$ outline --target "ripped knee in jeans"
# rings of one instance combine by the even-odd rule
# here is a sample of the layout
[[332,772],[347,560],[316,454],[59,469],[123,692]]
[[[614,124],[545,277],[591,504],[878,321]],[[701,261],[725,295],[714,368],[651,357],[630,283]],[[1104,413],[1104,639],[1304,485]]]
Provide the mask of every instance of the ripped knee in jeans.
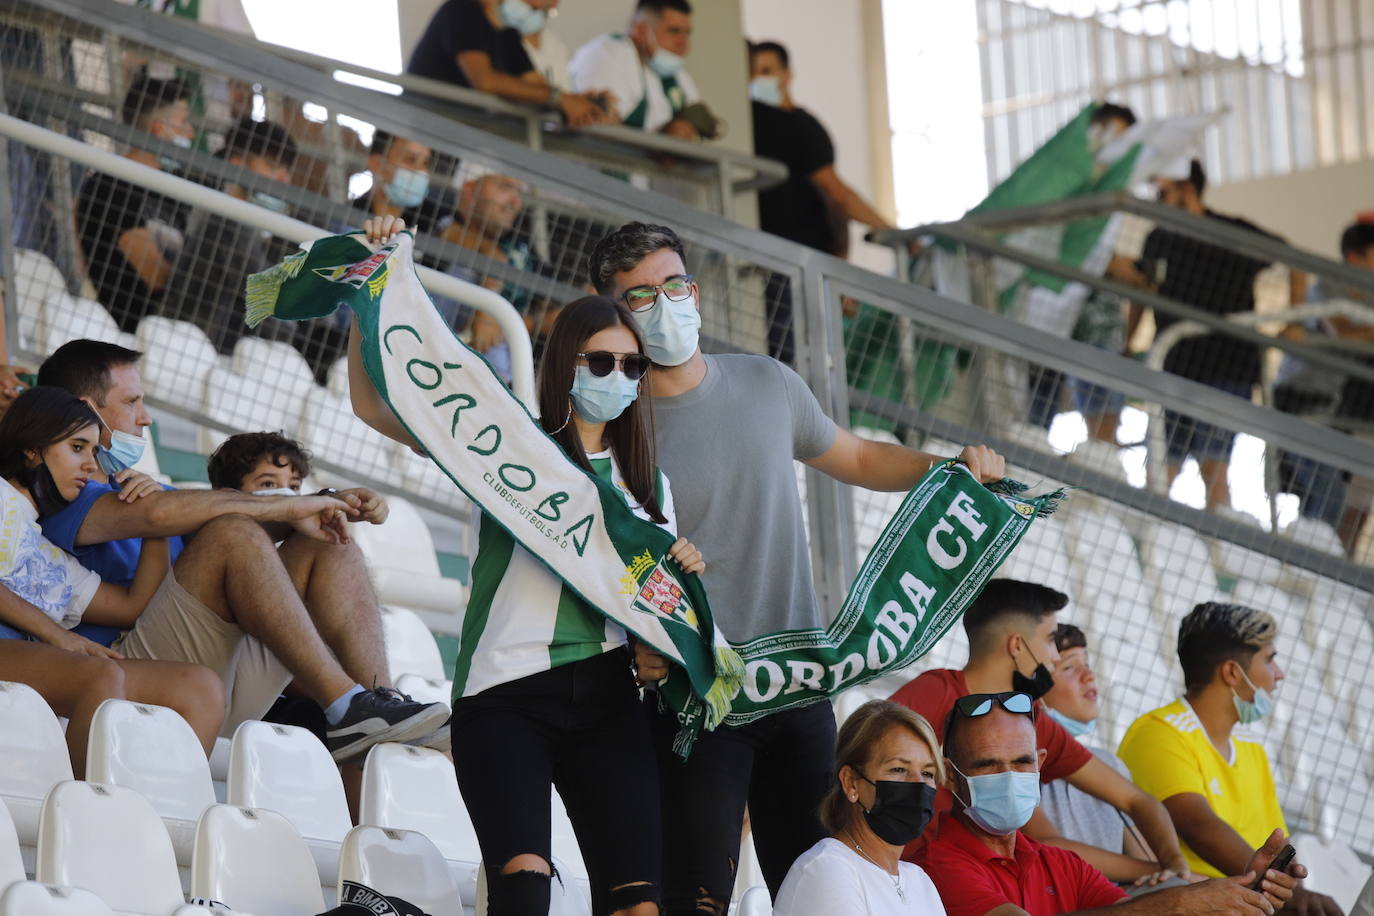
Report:
[[551,880],[557,876],[557,870],[541,856],[529,854],[512,857],[503,867],[501,873],[490,881],[488,895],[489,913],[493,916],[502,916],[531,913],[548,912],[551,895]]
[[712,897],[705,887],[699,887],[695,903],[696,907],[696,912],[705,916],[725,916],[727,906],[727,902]]
[[657,916],[660,912],[658,886],[649,882],[632,882],[611,889],[608,900],[611,913],[626,916]]

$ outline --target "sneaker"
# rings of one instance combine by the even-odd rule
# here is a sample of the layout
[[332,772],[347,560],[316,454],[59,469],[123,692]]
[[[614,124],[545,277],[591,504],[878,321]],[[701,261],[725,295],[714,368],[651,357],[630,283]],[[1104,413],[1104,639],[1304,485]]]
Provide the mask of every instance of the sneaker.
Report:
[[451,743],[450,720],[446,718],[442,725],[435,731],[429,735],[406,742],[413,746],[429,748],[445,753],[451,753]]
[[335,761],[341,763],[361,756],[374,745],[386,742],[406,742],[430,735],[443,724],[449,714],[448,705],[441,703],[419,704],[393,688],[384,687],[364,691],[354,696],[345,714],[337,724],[328,728],[325,743]]

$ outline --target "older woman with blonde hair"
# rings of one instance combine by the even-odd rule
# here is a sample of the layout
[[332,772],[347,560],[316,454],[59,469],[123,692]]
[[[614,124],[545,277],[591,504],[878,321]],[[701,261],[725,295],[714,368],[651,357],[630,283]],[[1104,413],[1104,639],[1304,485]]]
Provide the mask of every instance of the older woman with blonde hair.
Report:
[[865,704],[846,719],[837,736],[836,780],[819,813],[830,834],[797,859],[780,889],[774,909],[775,916],[832,916],[839,913],[873,916],[942,916],[945,912],[932,881],[920,867],[899,860],[905,845],[920,835],[931,819],[936,787],[944,781],[942,752],[930,723],[911,709],[883,699]]

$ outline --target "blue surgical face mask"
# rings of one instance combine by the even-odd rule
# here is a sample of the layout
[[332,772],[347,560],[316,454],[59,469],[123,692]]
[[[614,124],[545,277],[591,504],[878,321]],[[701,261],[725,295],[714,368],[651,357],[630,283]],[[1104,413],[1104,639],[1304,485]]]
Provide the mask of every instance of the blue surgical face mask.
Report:
[[684,62],[683,57],[660,46],[654,52],[649,59],[648,64],[653,71],[662,78],[673,78],[681,69]]
[[1069,734],[1076,738],[1088,735],[1095,731],[1096,719],[1085,722],[1071,718],[1050,707],[1045,707],[1050,717],[1060,724]]
[[147,440],[142,436],[111,429],[102,419],[101,423],[110,431],[111,444],[108,448],[103,446],[97,449],[95,457],[98,465],[105,474],[111,476],[137,464],[144,454]]
[[280,198],[262,191],[254,191],[252,197],[253,202],[266,209],[279,213],[286,212],[289,206],[287,202]]
[[751,80],[749,86],[750,95],[752,99],[761,103],[776,107],[782,105],[782,91],[778,76],[757,76]]
[[501,19],[506,26],[517,30],[523,35],[531,35],[536,34],[543,30],[547,14],[542,10],[535,9],[523,0],[504,0],[499,9]]
[[684,364],[695,352],[698,346],[701,321],[694,294],[683,300],[673,301],[660,292],[653,308],[635,315],[645,338],[645,351],[652,361],[658,365],[670,367]]
[[1232,687],[1233,701],[1241,725],[1248,725],[1267,717],[1273,710],[1274,700],[1273,696],[1268,690],[1256,687],[1242,669],[1242,676],[1254,691],[1254,698],[1250,701],[1242,700]]
[[403,208],[415,207],[423,202],[429,189],[429,176],[427,172],[397,168],[392,178],[384,188],[389,201]]
[[1040,801],[1040,781],[1038,772],[1009,771],[965,777],[956,766],[955,771],[964,778],[968,786],[969,797],[967,801],[959,799],[971,821],[991,835],[1006,836],[1018,830],[1028,822]]
[[575,372],[571,395],[575,411],[583,420],[593,423],[606,423],[620,416],[638,396],[638,381],[628,379],[618,368],[603,377],[595,377],[587,366],[577,366]]
[[[160,154],[158,158],[162,170],[170,172],[182,171],[184,164],[180,159]],[[170,137],[169,142],[181,149],[189,149],[193,146],[192,139],[180,134]]]

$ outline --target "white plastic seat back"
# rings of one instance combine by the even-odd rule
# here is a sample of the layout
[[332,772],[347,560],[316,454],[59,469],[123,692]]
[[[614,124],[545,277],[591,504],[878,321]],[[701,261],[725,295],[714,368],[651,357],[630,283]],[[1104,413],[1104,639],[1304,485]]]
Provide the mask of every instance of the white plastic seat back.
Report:
[[385,482],[400,480],[396,465],[396,453],[401,447],[366,425],[354,415],[349,397],[317,386],[308,393],[300,429],[300,438],[320,459],[331,461],[360,475]]
[[195,821],[215,800],[208,761],[193,730],[173,709],[109,698],[103,702],[93,718],[88,753],[87,780],[134,788],[148,800],[161,817]]
[[389,606],[384,608],[381,618],[388,666],[394,678],[407,673],[434,680],[443,680],[446,675],[440,651],[432,633],[416,614],[404,608]]
[[22,881],[11,885],[0,895],[0,916],[112,916],[111,909],[95,894],[83,888],[54,886],[37,882]]
[[199,406],[207,376],[218,364],[218,354],[203,330],[193,323],[154,315],[142,318],[136,330],[136,338],[145,355],[140,363],[140,372],[147,394],[191,407]]
[[216,804],[205,811],[198,824],[191,873],[192,895],[224,903],[235,911],[245,910],[261,916],[308,916],[324,911],[323,896],[313,857],[301,836],[286,818],[271,810]]
[[[283,431],[292,436],[299,425],[301,401],[290,404],[275,393],[265,394],[262,386],[253,377],[217,365],[208,374],[205,381],[202,407],[208,417],[226,424],[235,429],[247,431]],[[203,427],[200,431],[199,447],[207,453],[213,452],[228,436],[223,432]]]
[[236,729],[231,746],[227,790],[228,804],[245,808],[266,808],[281,814],[305,837],[340,842],[352,826],[339,770],[328,751],[315,735],[304,728],[246,720]]
[[87,782],[67,781],[54,786],[43,804],[38,841],[36,879],[43,883],[83,887],[95,893],[113,909],[141,913],[167,913],[184,902],[173,847],[164,826],[152,806],[133,789]]
[[299,427],[305,402],[309,394],[318,387],[312,369],[300,352],[289,343],[257,337],[244,337],[237,342],[233,354],[233,368],[241,374],[258,381],[260,394],[257,401],[273,400],[285,416],[280,424],[271,426],[257,425],[257,429],[281,429],[289,435]]
[[68,292],[66,279],[57,265],[41,252],[30,249],[18,248],[13,251],[14,260],[16,305],[20,312],[37,312],[43,303]]
[[426,575],[439,576],[440,572],[431,534],[427,525],[416,507],[406,500],[390,496],[388,500],[389,514],[384,525],[354,525],[353,530],[359,538],[360,545],[372,566],[402,570]]
[[737,916],[772,916],[773,912],[772,902],[767,887],[755,886],[748,889],[741,897]]
[[384,743],[371,748],[366,759],[360,805],[360,823],[420,832],[432,841],[448,859],[474,864],[480,861],[480,852],[475,832],[459,791],[452,762],[438,751],[393,743]]
[[573,826],[559,793],[555,790],[551,794],[551,850],[553,857],[566,865],[559,871],[568,879],[587,881],[588,873]]
[[446,679],[433,679],[411,674],[403,674],[395,680],[396,689],[418,702],[424,703],[439,702],[446,704],[451,703],[452,687],[452,682]]
[[400,897],[417,906],[431,916],[463,916],[463,901],[443,855],[429,839],[417,832],[366,825],[360,825],[349,832],[342,844],[339,869],[339,887],[341,900],[344,881],[355,881],[388,896]]
[[91,339],[111,343],[120,343],[123,337],[114,319],[102,305],[94,300],[60,294],[53,296],[44,306],[35,332],[36,338],[35,345],[42,353],[51,353],[63,344],[76,339]]
[[16,881],[25,880],[25,870],[17,834],[7,806],[0,801],[0,890]]
[[1315,835],[1298,833],[1289,838],[1297,852],[1297,860],[1309,869],[1309,877],[1304,883],[1310,890],[1332,896],[1344,912],[1351,913],[1366,883],[1374,874],[1351,847],[1338,841],[1328,842]]
[[43,799],[55,783],[74,778],[64,733],[57,717],[47,703],[33,688],[16,682],[0,681],[0,768],[0,795]]

